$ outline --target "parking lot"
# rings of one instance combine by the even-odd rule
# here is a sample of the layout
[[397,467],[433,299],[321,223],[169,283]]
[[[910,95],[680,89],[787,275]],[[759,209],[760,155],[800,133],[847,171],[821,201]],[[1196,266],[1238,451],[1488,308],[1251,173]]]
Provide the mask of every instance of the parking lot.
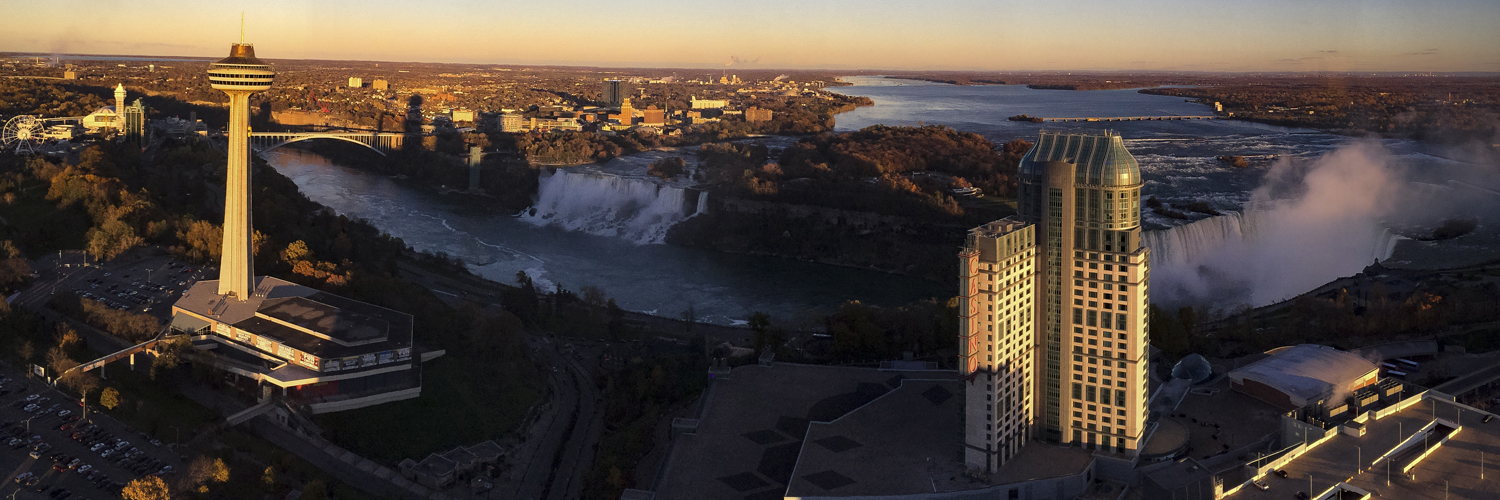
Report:
[[4,474],[4,482],[0,484],[0,498],[100,499],[117,497],[121,488],[130,481],[148,475],[171,476],[184,468],[183,459],[166,445],[132,430],[105,415],[90,412],[85,419],[80,415],[82,409],[76,400],[38,381],[26,379],[20,370],[4,367],[0,372],[0,473]]
[[[165,321],[171,320],[171,304],[195,282],[205,278],[218,278],[216,269],[181,263],[158,248],[141,248],[133,252],[133,258],[118,258],[110,263],[88,267],[82,272],[70,272],[55,287],[56,293],[72,293],[121,311],[144,312]],[[42,259],[43,266],[55,266],[55,261]]]
[[213,270],[179,262],[164,255],[152,255],[124,263],[109,263],[84,273],[77,273],[59,286],[66,290],[70,290],[81,297],[93,300],[115,309],[151,314],[166,322],[170,317],[170,305],[193,283],[211,274]]

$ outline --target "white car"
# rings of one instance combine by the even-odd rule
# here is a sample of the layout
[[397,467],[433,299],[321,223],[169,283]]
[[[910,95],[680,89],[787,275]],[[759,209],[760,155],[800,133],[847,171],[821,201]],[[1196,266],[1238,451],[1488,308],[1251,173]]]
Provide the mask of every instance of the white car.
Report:
[[66,417],[71,414],[70,410],[65,409],[60,411],[57,414],[58,417]]
[[26,397],[25,401],[34,401],[38,399],[40,397],[39,394],[31,394]]

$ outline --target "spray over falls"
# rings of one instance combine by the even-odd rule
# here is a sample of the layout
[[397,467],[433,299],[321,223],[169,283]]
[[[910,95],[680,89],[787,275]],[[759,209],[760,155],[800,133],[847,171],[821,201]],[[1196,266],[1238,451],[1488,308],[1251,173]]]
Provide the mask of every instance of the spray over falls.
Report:
[[631,177],[580,169],[562,169],[540,179],[537,203],[523,215],[522,219],[537,225],[553,225],[566,230],[625,239],[640,244],[657,244],[663,242],[668,230],[677,223],[707,210],[707,191],[663,183],[651,178]]

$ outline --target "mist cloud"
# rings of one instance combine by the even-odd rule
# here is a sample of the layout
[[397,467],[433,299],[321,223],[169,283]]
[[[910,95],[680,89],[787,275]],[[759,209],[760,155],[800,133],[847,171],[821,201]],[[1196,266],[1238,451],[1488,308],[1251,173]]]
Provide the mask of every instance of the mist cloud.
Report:
[[1350,143],[1312,162],[1280,161],[1273,165],[1243,213],[1211,218],[1168,230],[1147,233],[1147,244],[1152,246],[1152,276],[1153,300],[1171,303],[1244,303],[1259,306],[1304,293],[1338,277],[1352,275],[1388,253],[1393,238],[1381,222],[1405,204],[1400,200],[1404,181],[1390,152],[1376,141]]

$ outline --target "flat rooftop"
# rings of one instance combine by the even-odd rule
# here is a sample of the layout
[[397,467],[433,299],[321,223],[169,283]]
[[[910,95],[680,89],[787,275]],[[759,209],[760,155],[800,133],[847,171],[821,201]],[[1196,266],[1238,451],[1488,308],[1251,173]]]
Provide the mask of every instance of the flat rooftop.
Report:
[[964,475],[967,466],[957,459],[962,456],[962,413],[964,405],[962,381],[903,380],[900,386],[870,403],[832,422],[812,424],[785,496],[801,498],[853,497],[916,494],[973,490],[998,485],[1081,473],[1093,461],[1090,453],[1082,449],[1061,447],[1034,442],[1023,447],[1019,454],[984,482]]
[[[292,348],[315,355],[324,360],[367,355],[384,356],[389,351],[413,346],[413,317],[408,314],[306,287],[273,277],[261,276],[251,297],[244,301],[226,299],[217,293],[217,281],[200,281],[185,292],[173,307],[261,336],[275,340]],[[275,375],[281,380],[299,380],[317,376],[316,372],[292,365]],[[175,318],[173,323],[196,327],[201,323],[197,319]],[[215,341],[234,342],[216,334]]]
[[[1467,499],[1500,498],[1500,479],[1480,479],[1482,458],[1487,476],[1495,474],[1493,460],[1500,452],[1500,417],[1483,424],[1482,419],[1489,414],[1430,396],[1383,419],[1366,421],[1366,435],[1357,437],[1341,433],[1293,460],[1285,466],[1289,478],[1268,475],[1262,479],[1271,489],[1244,488],[1229,498],[1237,500],[1254,499],[1284,499],[1308,488],[1310,475],[1313,489],[1321,493],[1341,481],[1373,493],[1377,498],[1426,499],[1462,498]],[[1460,424],[1459,430],[1413,469],[1410,476],[1402,476],[1399,468],[1406,462],[1399,458],[1387,475],[1387,461],[1374,461],[1435,419],[1440,419]]]
[[[831,422],[902,387],[904,382],[916,380],[955,381],[958,375],[952,371],[902,372],[873,369],[778,363],[771,367],[752,365],[735,368],[728,377],[714,380],[705,394],[696,434],[678,436],[656,493],[658,500],[689,499],[782,499],[797,467],[812,422]],[[944,458],[954,460],[958,455],[961,433],[955,430],[943,439],[953,444]],[[952,394],[944,404],[963,404],[955,388],[947,388]],[[869,438],[870,446],[890,446]],[[950,417],[956,422],[959,410],[952,410]],[[816,443],[808,447],[824,447]]]
[[297,326],[315,334],[346,345],[355,345],[383,340],[390,327],[389,322],[379,318],[340,308],[304,297],[288,297],[266,300],[256,312],[256,316],[261,316]]
[[1270,356],[1230,372],[1230,377],[1255,380],[1304,400],[1313,400],[1329,392],[1350,390],[1347,385],[1376,370],[1376,366],[1359,355],[1330,347],[1310,344],[1304,344],[1282,348],[1271,352]]

